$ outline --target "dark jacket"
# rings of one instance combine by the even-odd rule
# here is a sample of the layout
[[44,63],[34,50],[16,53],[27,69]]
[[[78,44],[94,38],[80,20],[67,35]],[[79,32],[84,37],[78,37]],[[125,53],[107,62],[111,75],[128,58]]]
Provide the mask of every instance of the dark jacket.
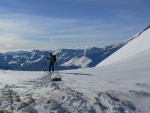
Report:
[[50,63],[54,63],[55,62],[54,59],[53,55],[51,56],[49,57],[51,58],[45,57],[50,60]]

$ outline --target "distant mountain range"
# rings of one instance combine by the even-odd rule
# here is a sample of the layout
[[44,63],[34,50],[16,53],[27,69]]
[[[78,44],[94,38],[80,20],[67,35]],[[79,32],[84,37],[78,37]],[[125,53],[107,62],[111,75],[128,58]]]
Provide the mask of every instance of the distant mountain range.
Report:
[[[83,49],[61,49],[54,51],[46,51],[34,50],[30,52],[26,51],[18,51],[12,52],[0,53],[0,69],[2,69],[9,70],[7,69],[14,70],[34,71],[44,71],[48,70],[49,64],[49,60],[46,59],[46,57],[49,57],[49,53],[51,52],[56,55],[57,59],[57,61],[55,64],[55,69],[58,70],[78,69],[81,68],[95,67],[97,65],[101,65],[106,63],[103,62],[109,61],[107,62],[108,64],[112,61],[110,60],[105,60],[106,58],[109,59],[116,55],[112,55],[115,51],[116,54],[121,49],[119,48],[124,49],[124,47],[122,47],[128,43],[129,46],[133,39],[137,39],[137,41],[138,43],[138,40],[142,40],[149,48],[149,42],[147,41],[144,42],[143,40],[144,38],[141,39],[142,36],[143,38],[143,35],[149,37],[150,24],[147,27],[128,40],[122,43],[110,45],[103,48],[91,47],[93,48]],[[126,53],[124,52],[119,54],[120,56],[115,57],[115,60],[120,60],[126,57]],[[131,48],[130,51],[134,54],[138,53],[139,50],[137,50],[133,48]],[[143,45],[139,48],[142,49]],[[138,46],[140,45],[136,45],[134,46]],[[111,55],[113,56],[111,57],[109,57]],[[139,37],[141,37],[140,38],[136,38]]]
[[95,66],[116,51],[126,44],[128,42],[123,42],[125,43],[116,44],[109,46],[104,47],[106,48],[100,48],[94,47],[86,49],[62,49],[55,51],[46,51],[34,50],[30,52],[24,51],[20,51],[1,53],[0,56],[0,69],[2,69],[9,70],[7,69],[14,70],[35,71],[43,71],[48,70],[49,62],[46,58],[47,57],[49,57],[49,52],[53,52],[53,54],[55,54],[57,58],[57,62],[55,64],[55,69],[58,70],[62,70],[75,69],[82,68],[93,67]]

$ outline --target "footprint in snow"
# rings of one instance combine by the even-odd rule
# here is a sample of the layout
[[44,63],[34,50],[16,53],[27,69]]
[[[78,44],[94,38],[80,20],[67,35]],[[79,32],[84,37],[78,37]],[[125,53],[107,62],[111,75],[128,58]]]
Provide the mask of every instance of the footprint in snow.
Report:
[[100,106],[102,111],[108,111],[112,113],[115,112],[115,113],[119,113],[130,112],[128,113],[135,111],[136,109],[133,104],[129,101],[125,99],[119,99],[119,98],[114,96],[115,94],[115,92],[102,92],[104,93],[100,93],[98,96],[97,98],[96,96],[96,104],[97,102]]
[[138,91],[134,90],[130,90],[129,93],[136,97],[140,97],[138,98],[142,97],[145,98],[149,98],[150,97],[150,93],[142,90]]

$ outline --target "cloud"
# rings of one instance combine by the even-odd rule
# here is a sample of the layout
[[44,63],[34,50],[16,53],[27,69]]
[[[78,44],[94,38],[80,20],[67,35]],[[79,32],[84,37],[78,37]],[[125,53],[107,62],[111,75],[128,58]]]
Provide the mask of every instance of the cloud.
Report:
[[4,46],[2,47],[1,47],[0,51],[6,51],[11,49],[14,50],[23,49],[27,50],[38,49],[49,49],[70,48],[81,47],[85,47],[81,45],[88,45],[92,46],[97,45],[104,45],[107,43],[109,44],[115,40],[119,37],[129,37],[122,30],[124,26],[122,26],[118,23],[107,23],[104,21],[100,19],[89,20],[81,19],[72,19],[56,18],[44,17],[32,15],[14,13],[12,14],[1,14],[0,17],[0,44]]
[[91,21],[68,19],[63,19],[47,18],[35,16],[23,15],[19,14],[15,14],[13,15],[1,15],[0,17],[5,17],[5,19],[0,19],[0,29],[1,29],[0,33],[3,34],[15,34],[20,35],[21,38],[29,38],[27,39],[41,38],[58,37],[69,35],[81,35],[83,36],[85,34],[89,35],[90,32],[95,31],[99,32],[99,30],[113,25],[109,25],[103,24],[102,26],[102,23],[95,20],[91,22]]
[[7,44],[4,46],[8,48],[13,48],[13,45]]

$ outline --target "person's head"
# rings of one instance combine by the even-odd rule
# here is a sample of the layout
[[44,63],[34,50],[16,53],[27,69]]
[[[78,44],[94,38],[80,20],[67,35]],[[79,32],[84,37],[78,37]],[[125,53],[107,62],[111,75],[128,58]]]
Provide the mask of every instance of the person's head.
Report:
[[52,56],[52,53],[50,53],[50,56]]

